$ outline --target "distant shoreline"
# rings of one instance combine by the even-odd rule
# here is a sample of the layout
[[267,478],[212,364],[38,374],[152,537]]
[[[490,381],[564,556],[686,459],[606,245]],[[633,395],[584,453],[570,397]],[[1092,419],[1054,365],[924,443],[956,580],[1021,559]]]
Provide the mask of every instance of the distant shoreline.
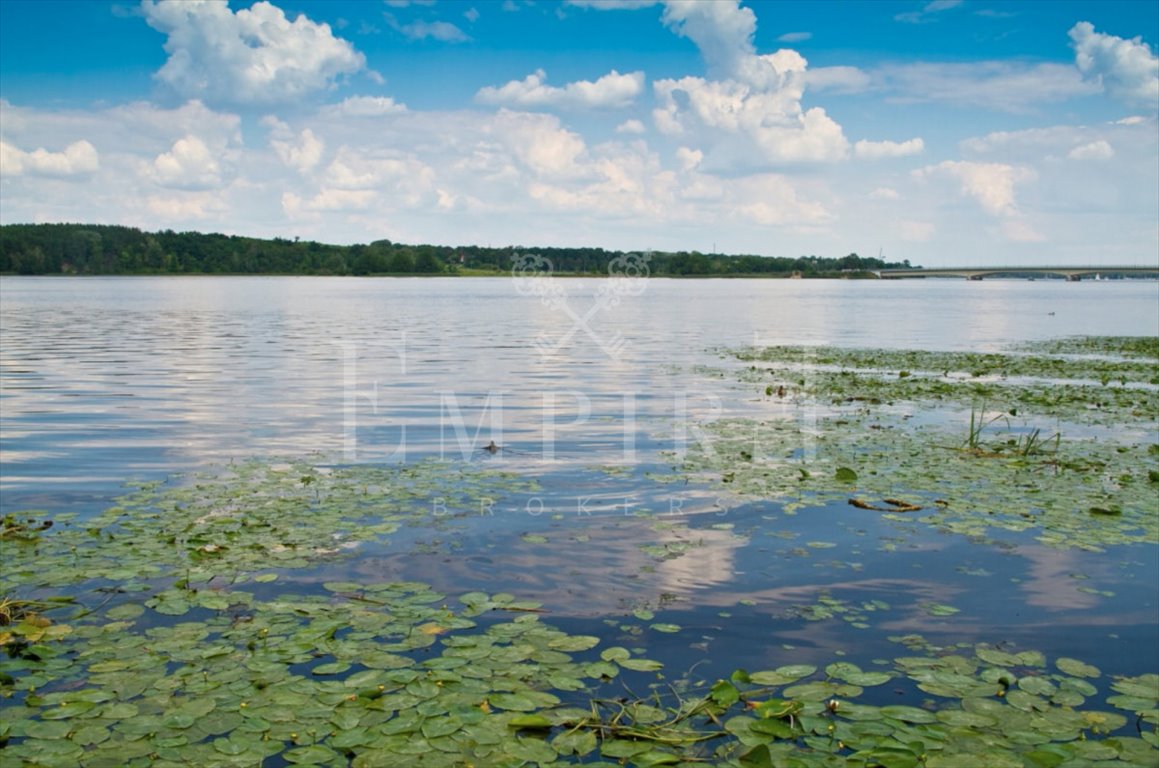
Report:
[[[49,273],[25,274],[10,272],[0,272],[0,278],[81,278],[85,279],[130,278],[150,279],[155,278],[287,278],[393,279],[510,279],[516,276],[509,272],[468,271],[427,274],[405,273],[390,273],[359,275],[345,274],[295,273],[266,272],[260,273],[218,273],[200,272],[178,273],[109,273],[105,274]],[[869,271],[849,274],[814,274],[797,277],[781,273],[696,274],[687,275],[653,274],[641,278],[651,280],[780,280],[871,281],[898,282],[904,278],[881,277]],[[1063,283],[1068,281],[1060,277],[1038,275],[1027,277],[1014,274],[1000,274],[986,277],[986,281],[1006,281]],[[573,280],[591,279],[602,280],[618,276],[605,273],[551,272],[541,276]],[[1159,282],[1159,277],[1147,276],[1124,276],[1098,279],[1086,279],[1081,282]],[[904,277],[907,282],[922,280],[940,282],[956,282],[964,278],[942,276]]]
[[[109,273],[105,274],[77,273],[45,273],[25,274],[13,272],[0,272],[0,278],[82,278],[89,279],[112,278],[172,278],[176,277],[205,278],[222,277],[255,278],[285,277],[363,279],[440,279],[513,278],[511,272],[480,273],[449,272],[429,274],[405,273],[388,273],[359,275],[343,274],[291,273],[215,273],[201,272],[179,273]],[[875,274],[869,272],[849,275],[816,274],[798,277],[777,273],[735,273],[731,274],[649,275],[642,279],[694,280],[699,279],[721,280],[744,279],[775,280],[881,280]],[[607,279],[618,276],[605,273],[552,272],[543,274],[548,277],[572,279]]]
[[416,275],[493,276],[516,272],[527,275],[548,273],[560,276],[593,276],[613,273],[679,277],[849,277],[876,270],[913,268],[908,261],[892,262],[851,253],[839,257],[807,255],[797,257],[707,253],[696,251],[618,251],[595,247],[553,247],[404,244],[381,239],[367,244],[337,245],[287,238],[264,239],[213,233],[161,231],[147,232],[129,226],[78,224],[10,224],[0,226],[0,274],[172,275],[176,274],[390,276]]

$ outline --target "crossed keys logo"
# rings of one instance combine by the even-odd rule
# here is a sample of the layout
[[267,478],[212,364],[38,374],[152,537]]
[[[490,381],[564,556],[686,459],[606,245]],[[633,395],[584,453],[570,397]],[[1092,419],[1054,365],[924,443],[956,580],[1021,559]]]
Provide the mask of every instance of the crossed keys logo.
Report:
[[570,328],[558,338],[553,339],[542,331],[533,342],[542,354],[547,355],[556,352],[569,343],[581,331],[611,357],[618,357],[626,343],[622,333],[616,331],[610,336],[601,335],[590,324],[598,314],[618,305],[624,296],[636,296],[643,293],[650,271],[648,265],[651,254],[629,253],[610,260],[608,267],[608,278],[600,280],[592,305],[582,315],[572,307],[566,289],[553,275],[553,267],[550,260],[538,254],[520,254],[513,259],[512,275],[517,292],[525,296],[537,296],[544,305],[561,312],[573,320]]

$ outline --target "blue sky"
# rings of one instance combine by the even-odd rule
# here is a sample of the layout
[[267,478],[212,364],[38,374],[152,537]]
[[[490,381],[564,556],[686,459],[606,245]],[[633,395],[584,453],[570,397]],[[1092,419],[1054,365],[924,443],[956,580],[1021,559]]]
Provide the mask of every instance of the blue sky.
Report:
[[732,0],[409,1],[115,2],[3,0],[0,4],[0,222],[80,221],[352,243],[375,240],[496,245],[589,245],[613,248],[840,256],[851,251],[926,264],[1154,263],[1159,257],[1159,2],[1126,2],[736,2]]

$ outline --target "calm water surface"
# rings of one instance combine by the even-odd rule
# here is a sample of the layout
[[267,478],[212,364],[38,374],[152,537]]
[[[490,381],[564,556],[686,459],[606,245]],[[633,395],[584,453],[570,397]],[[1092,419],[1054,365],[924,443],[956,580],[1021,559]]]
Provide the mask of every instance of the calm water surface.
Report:
[[785,343],[992,351],[1014,342],[1077,334],[1146,335],[1159,329],[1159,290],[1154,282],[649,280],[640,295],[624,296],[616,306],[596,306],[600,281],[558,280],[568,294],[565,307],[547,306],[536,297],[521,295],[509,279],[187,278],[5,278],[0,281],[0,363],[2,367],[3,489],[13,493],[97,488],[131,475],[170,471],[251,455],[321,451],[372,460],[456,449],[483,424],[483,446],[501,424],[506,442],[542,458],[544,421],[555,427],[555,460],[589,464],[622,459],[624,409],[640,418],[677,415],[681,393],[689,415],[729,406],[727,391],[691,374],[696,364],[720,364],[711,347]]
[[[530,515],[517,504],[508,514],[468,521],[453,550],[414,530],[336,571],[423,579],[451,593],[502,588],[544,601],[561,620],[586,628],[645,604],[691,631],[659,638],[649,652],[728,665],[768,663],[769,649],[789,644],[823,653],[888,654],[897,650],[849,629],[846,622],[805,622],[785,618],[788,606],[815,601],[820,590],[852,600],[883,599],[893,605],[951,601],[978,618],[952,631],[993,642],[1014,638],[1050,653],[1115,660],[1123,672],[1153,671],[1159,567],[1154,546],[1101,556],[1045,549],[1028,537],[999,550],[859,518],[855,526],[844,509],[825,509],[775,526],[838,544],[833,559],[803,561],[770,535],[775,504],[752,503],[723,510],[709,492],[688,490],[679,503],[697,522],[698,548],[660,563],[640,551],[639,542],[677,540],[683,533],[658,531],[651,520],[615,514],[617,504],[665,512],[672,502],[642,479],[643,470],[664,465],[659,449],[680,449],[688,420],[753,411],[752,392],[703,368],[729,366],[712,349],[753,344],[816,344],[994,351],[1015,343],[1069,335],[1148,335],[1159,330],[1159,287],[1155,282],[647,280],[636,294],[600,299],[601,280],[557,280],[564,295],[553,304],[520,291],[511,279],[205,278],[5,278],[0,281],[0,510],[90,511],[102,508],[128,478],[157,478],[245,458],[321,456],[333,462],[405,462],[433,455],[508,468],[540,478],[547,514]],[[897,608],[874,623],[884,634],[931,630],[921,613]],[[582,541],[552,549],[520,547],[518,537],[530,531],[581,531]],[[1064,576],[1077,572],[1115,596],[1096,601]],[[637,471],[619,479],[594,468],[627,464]],[[574,515],[580,497],[609,514]],[[891,536],[905,542],[889,552],[873,544]],[[1127,590],[1122,588],[1124,560],[1136,562]],[[479,449],[493,439],[505,449],[493,455]],[[988,571],[985,581],[963,573]]]

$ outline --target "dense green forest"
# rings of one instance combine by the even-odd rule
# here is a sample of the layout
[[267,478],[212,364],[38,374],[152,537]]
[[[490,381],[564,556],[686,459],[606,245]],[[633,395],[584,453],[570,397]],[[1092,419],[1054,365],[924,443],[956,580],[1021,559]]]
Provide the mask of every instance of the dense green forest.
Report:
[[[216,234],[164,231],[152,233],[121,226],[73,224],[13,224],[0,227],[0,273],[105,275],[202,274],[414,275],[500,273],[509,271],[516,256],[534,253],[547,258],[557,273],[604,274],[610,261],[623,253],[595,248],[564,248],[409,245],[382,240],[367,244],[343,246],[277,238],[271,240]],[[909,262],[891,263],[852,254],[837,258],[806,256],[796,258],[709,254],[694,252],[653,252],[648,266],[652,275],[668,276],[787,275],[798,273],[804,277],[843,275],[882,268],[909,268]]]

